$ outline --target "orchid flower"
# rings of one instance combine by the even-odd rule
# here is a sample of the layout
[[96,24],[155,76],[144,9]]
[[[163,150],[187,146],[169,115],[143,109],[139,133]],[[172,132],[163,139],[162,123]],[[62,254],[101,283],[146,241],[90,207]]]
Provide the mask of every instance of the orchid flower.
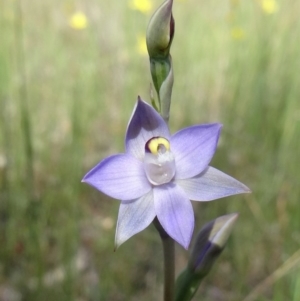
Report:
[[235,179],[208,165],[214,155],[222,125],[217,123],[197,125],[183,129],[171,135],[167,124],[159,114],[149,105],[139,98],[137,102],[127,128],[125,143],[125,153],[113,155],[103,160],[85,175],[82,181],[89,184],[110,197],[121,200],[119,211],[115,240],[115,246],[118,247],[128,239],[146,228],[156,217],[169,236],[187,249],[190,243],[194,227],[194,214],[192,205],[190,200],[201,201],[209,201],[231,195],[250,192],[249,188]]

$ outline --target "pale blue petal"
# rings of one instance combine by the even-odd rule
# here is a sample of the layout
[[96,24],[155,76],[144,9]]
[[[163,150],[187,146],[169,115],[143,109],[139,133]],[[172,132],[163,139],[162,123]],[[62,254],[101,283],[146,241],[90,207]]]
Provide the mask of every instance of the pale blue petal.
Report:
[[187,249],[190,243],[194,227],[194,214],[192,205],[190,201],[187,197],[183,190],[178,186],[173,183],[169,183],[161,186],[157,186],[153,188],[154,204],[157,217],[160,223],[164,229],[169,235],[171,237],[185,248]]
[[138,199],[131,202],[122,202],[119,209],[118,221],[117,226],[115,240],[115,247],[117,248],[127,240],[134,235],[140,232],[146,228],[152,222],[155,217],[155,213],[153,199],[153,194],[151,190],[150,192]]
[[138,100],[128,125],[125,142],[126,146],[126,151],[142,161],[145,151],[145,145],[148,140],[154,137],[160,136],[169,139],[170,133],[167,125],[161,116],[157,113],[155,109],[139,98]]
[[202,172],[209,164],[215,152],[222,124],[215,124],[207,124],[194,126],[186,128],[176,133],[172,136],[170,141],[171,145],[171,150],[175,156],[176,168],[176,179],[184,179],[192,177]]
[[240,182],[235,179],[216,169],[212,167],[208,167],[205,171],[198,175],[192,178],[183,180],[176,180],[176,182],[186,193],[189,199],[197,201],[209,201],[221,198],[232,195],[251,192],[249,188]]
[[138,198],[147,193],[151,190],[151,186],[145,174],[143,163],[132,156],[128,154],[117,154],[119,155],[114,155],[107,158],[102,161],[86,174],[82,181],[87,183],[113,198],[124,200],[130,200]]

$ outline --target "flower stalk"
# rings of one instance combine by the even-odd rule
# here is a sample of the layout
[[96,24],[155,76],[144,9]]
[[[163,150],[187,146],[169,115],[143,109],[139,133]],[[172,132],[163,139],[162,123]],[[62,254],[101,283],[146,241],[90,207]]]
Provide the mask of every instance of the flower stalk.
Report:
[[162,242],[163,246],[164,266],[164,301],[173,301],[174,299],[175,287],[175,243],[173,239],[167,234],[159,222],[157,218],[155,218],[153,222],[160,235]]
[[155,88],[157,92],[159,102],[157,107],[158,107],[159,112],[166,122],[168,122],[171,102],[172,90],[174,79],[172,63],[172,59],[170,55],[164,59],[150,59],[150,67],[153,83]]

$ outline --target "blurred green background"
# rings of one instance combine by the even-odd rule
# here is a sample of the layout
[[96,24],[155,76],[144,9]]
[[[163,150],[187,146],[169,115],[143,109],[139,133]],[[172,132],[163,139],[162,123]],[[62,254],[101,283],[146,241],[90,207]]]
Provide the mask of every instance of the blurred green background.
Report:
[[[162,256],[161,243],[154,227],[150,227],[127,242],[114,252],[114,235],[119,202],[108,198],[89,186],[79,183],[84,174],[106,155],[124,151],[124,135],[137,95],[149,101],[151,79],[144,44],[145,31],[151,15],[162,1],[92,0],[86,1],[64,0],[0,0],[0,238],[0,301],[71,300],[113,300],[162,300]],[[170,124],[171,132],[196,123],[220,122],[224,124],[218,149],[212,162],[213,166],[237,178],[252,189],[253,194],[236,196],[207,203],[193,203],[197,222],[195,231],[210,220],[227,213],[240,212],[240,217],[227,247],[211,273],[202,285],[195,300],[258,300],[300,300],[300,187],[299,183],[300,125],[300,2],[296,0],[174,0],[174,14],[176,25],[175,36],[171,51],[173,58],[175,78]],[[177,245],[177,274],[185,265],[188,253]]]

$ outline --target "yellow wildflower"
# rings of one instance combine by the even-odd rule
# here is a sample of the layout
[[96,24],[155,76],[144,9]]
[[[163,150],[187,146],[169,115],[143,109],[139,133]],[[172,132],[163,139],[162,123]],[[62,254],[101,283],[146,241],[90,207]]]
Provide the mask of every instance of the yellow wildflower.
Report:
[[231,35],[234,40],[241,40],[245,38],[245,33],[243,29],[239,27],[235,27],[231,29]]
[[139,54],[143,55],[147,55],[148,53],[146,42],[146,38],[145,35],[140,34],[137,38],[137,45],[136,47]]
[[88,24],[87,18],[85,14],[81,12],[75,12],[71,17],[69,23],[70,27],[77,30],[81,30],[86,28]]
[[263,10],[266,14],[272,14],[278,11],[278,5],[276,1],[274,0],[262,0],[261,5],[261,6]]
[[130,0],[129,3],[129,7],[134,10],[137,10],[145,14],[146,14],[152,11],[153,5],[151,1],[149,0]]

